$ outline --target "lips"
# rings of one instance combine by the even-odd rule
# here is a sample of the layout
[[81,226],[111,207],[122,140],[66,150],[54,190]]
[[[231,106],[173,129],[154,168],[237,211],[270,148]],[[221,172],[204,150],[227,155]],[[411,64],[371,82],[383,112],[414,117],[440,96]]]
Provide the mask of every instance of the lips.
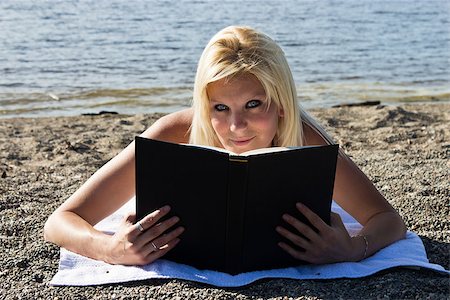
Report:
[[249,138],[243,138],[231,139],[231,142],[236,145],[238,146],[242,146],[246,145],[251,142],[254,138],[255,137],[251,137]]

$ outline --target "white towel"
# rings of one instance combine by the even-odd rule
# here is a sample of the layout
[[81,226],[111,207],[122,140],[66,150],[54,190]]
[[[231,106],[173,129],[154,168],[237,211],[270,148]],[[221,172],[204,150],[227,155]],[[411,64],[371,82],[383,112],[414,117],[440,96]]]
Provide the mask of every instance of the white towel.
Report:
[[[173,278],[189,280],[224,287],[234,287],[246,285],[260,279],[267,278],[315,279],[355,278],[368,276],[385,269],[396,267],[426,268],[445,274],[450,274],[450,272],[439,265],[429,263],[422,241],[414,232],[407,232],[406,239],[401,240],[379,251],[373,255],[359,262],[348,262],[320,265],[303,265],[295,267],[280,269],[257,271],[232,275],[220,272],[208,270],[199,270],[190,266],[176,263],[162,259],[145,266],[134,266],[112,265],[78,255],[61,248],[59,269],[49,284],[53,285],[67,285],[78,286],[95,285],[142,280],[154,278]],[[98,224],[96,228],[108,232],[114,232],[124,213],[135,210],[135,202],[133,198],[115,213]],[[349,233],[353,234],[359,231],[361,225],[333,201],[332,210],[340,215]]]

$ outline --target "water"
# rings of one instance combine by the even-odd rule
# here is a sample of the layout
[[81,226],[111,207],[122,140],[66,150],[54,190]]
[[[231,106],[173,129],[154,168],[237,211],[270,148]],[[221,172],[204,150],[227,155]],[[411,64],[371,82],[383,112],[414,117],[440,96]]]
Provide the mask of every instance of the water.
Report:
[[299,1],[293,0],[275,1],[159,1],[139,0],[126,2],[117,0],[77,1],[59,1],[3,0],[0,4],[0,117],[29,117],[70,115],[105,110],[129,113],[169,112],[189,106],[197,62],[204,47],[212,35],[222,28],[232,24],[245,24],[258,28],[273,37],[285,51],[298,88],[299,98],[305,107],[324,107],[339,103],[372,100],[387,102],[424,101],[450,101],[450,1],[442,0],[418,1],[411,0],[377,1],[345,0],[337,1]]

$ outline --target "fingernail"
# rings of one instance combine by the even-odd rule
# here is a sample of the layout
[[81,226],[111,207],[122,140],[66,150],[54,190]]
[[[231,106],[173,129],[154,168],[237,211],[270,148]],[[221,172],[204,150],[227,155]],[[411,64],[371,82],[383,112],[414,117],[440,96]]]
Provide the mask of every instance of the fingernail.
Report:
[[290,218],[290,216],[286,214],[285,214],[281,217],[285,220],[289,220]]
[[165,212],[170,210],[170,206],[168,205],[166,205],[161,208],[159,209],[164,212]]
[[302,203],[298,202],[297,204],[296,202],[296,207],[300,209],[304,207],[304,205]]

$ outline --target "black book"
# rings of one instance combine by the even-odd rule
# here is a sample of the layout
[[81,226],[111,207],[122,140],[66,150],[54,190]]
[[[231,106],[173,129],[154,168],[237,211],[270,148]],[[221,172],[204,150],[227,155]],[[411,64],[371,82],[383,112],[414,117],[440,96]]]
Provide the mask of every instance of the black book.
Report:
[[303,263],[293,258],[276,244],[282,240],[287,241],[274,230],[278,224],[290,230],[290,225],[282,221],[282,214],[288,213],[310,225],[305,218],[296,208],[296,202],[302,202],[329,224],[332,197],[338,149],[338,145],[286,148],[270,148],[254,150],[240,155],[235,155],[218,148],[168,143],[136,136],[136,206],[137,220],[165,205],[171,205],[170,216],[177,215],[180,219],[179,225],[184,226],[186,231],[180,236],[180,242],[163,258],[190,265],[200,269],[209,269],[234,274],[257,270],[290,267]]

